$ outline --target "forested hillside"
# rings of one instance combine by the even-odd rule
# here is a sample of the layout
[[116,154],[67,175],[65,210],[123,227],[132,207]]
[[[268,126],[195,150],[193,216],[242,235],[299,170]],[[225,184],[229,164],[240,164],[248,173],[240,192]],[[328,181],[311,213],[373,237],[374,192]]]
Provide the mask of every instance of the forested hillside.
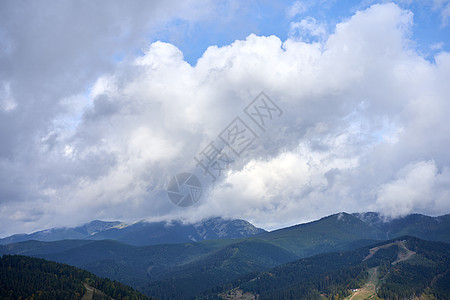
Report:
[[353,294],[374,299],[411,299],[415,297],[426,297],[426,299],[450,299],[450,244],[431,242],[409,237],[404,239],[390,241],[352,251],[324,254],[298,260],[258,273],[249,274],[227,284],[222,285],[203,295],[205,299],[223,298],[234,299],[243,294],[250,298],[267,299],[345,299]]
[[150,298],[121,283],[98,277],[93,274],[78,268],[63,264],[49,261],[42,259],[16,255],[4,255],[0,260],[0,299],[82,299],[83,295],[85,299],[150,299]]

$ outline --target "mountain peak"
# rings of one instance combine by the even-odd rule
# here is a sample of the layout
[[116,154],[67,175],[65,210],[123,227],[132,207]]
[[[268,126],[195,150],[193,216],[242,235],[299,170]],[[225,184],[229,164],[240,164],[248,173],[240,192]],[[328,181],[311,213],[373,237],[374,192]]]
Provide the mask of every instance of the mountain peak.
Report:
[[204,239],[217,238],[238,238],[250,236],[265,232],[262,228],[257,228],[247,221],[239,219],[228,220],[220,217],[212,217],[198,222],[193,225],[196,229],[198,234]]
[[124,223],[117,221],[107,221],[95,220],[78,227],[82,233],[83,232],[84,232],[89,235],[92,235],[102,231],[110,229],[125,223]]

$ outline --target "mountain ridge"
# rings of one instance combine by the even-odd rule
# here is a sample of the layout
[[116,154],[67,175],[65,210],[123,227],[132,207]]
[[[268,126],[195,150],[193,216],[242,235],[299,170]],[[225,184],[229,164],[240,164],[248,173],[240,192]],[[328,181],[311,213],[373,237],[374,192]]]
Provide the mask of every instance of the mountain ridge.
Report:
[[352,214],[364,222],[380,230],[385,234],[384,239],[389,239],[404,235],[412,235],[426,240],[450,242],[450,214],[433,217],[421,214],[410,214],[403,217],[392,219],[386,218],[380,214],[375,212],[367,212],[365,213],[354,213]]
[[265,230],[254,226],[247,221],[238,219],[229,220],[216,217],[214,218],[209,218],[193,224],[184,224],[180,221],[160,222],[154,222],[140,221],[132,224],[128,224],[118,221],[105,221],[95,220],[80,226],[71,228],[55,228],[34,232],[30,234],[16,234],[0,239],[0,245],[3,245],[32,240],[48,242],[68,239],[87,240],[96,240],[111,239],[137,246],[142,246],[159,244],[192,242],[211,239],[230,238],[243,238],[265,232]]
[[[358,225],[363,226],[367,225],[373,228],[366,228],[372,238],[379,239],[388,239],[400,235],[407,235],[421,227],[421,238],[430,239],[430,228],[440,226],[443,222],[448,224],[446,228],[450,231],[450,214],[443,215],[434,217],[420,214],[412,214],[397,218],[387,218],[381,214],[376,212],[349,213],[340,212],[309,222],[301,223],[269,231],[256,227],[247,221],[239,219],[224,219],[220,217],[213,217],[191,224],[186,224],[178,220],[154,222],[149,222],[144,220],[129,224],[119,221],[107,221],[95,220],[77,227],[65,227],[46,229],[27,234],[14,234],[0,239],[0,245],[8,244],[30,240],[47,241],[54,241],[68,239],[84,239],[91,240],[112,239],[138,246],[171,243],[195,242],[209,239],[232,238],[239,238],[270,233],[304,229],[317,223],[332,218],[344,218],[349,215],[354,216],[364,223]],[[432,236],[433,240],[445,240],[450,242],[450,237],[442,234],[438,236]],[[415,228],[405,228],[405,223],[416,223]],[[125,237],[128,233],[138,237],[135,238]],[[170,237],[163,237],[168,231],[172,232]],[[147,239],[141,242],[139,239]]]

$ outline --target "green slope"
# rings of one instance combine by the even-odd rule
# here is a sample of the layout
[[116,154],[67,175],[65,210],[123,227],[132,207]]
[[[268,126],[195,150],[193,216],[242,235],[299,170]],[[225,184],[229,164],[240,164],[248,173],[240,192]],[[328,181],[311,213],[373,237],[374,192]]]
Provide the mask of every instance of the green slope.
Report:
[[83,270],[67,265],[36,258],[15,255],[13,256],[6,255],[0,258],[0,299],[80,299],[84,298],[107,299],[151,299],[146,296],[136,291],[129,287],[117,282],[113,282],[108,279],[100,278],[93,274]]
[[449,267],[450,263],[450,245],[448,244],[421,240],[413,237],[404,237],[403,241],[393,240],[350,251],[317,255],[292,262],[258,273],[249,274],[231,282],[218,287],[203,295],[203,298],[223,297],[237,294],[237,291],[263,299],[311,299],[336,298],[342,299],[352,294],[351,289],[361,288],[369,277],[368,271],[375,271],[380,280],[373,280],[378,283],[378,297],[385,299],[393,299],[426,296],[441,299],[448,299],[450,295]]
[[244,241],[232,244],[210,253],[178,267],[165,274],[164,279],[152,282],[143,289],[145,293],[152,295],[158,298],[171,299],[177,299],[193,297],[197,294],[227,281],[232,280],[246,273],[264,270],[298,258],[297,256],[275,245],[263,240],[244,240]]
[[383,232],[385,236],[383,237],[386,239],[394,238],[399,236],[408,235],[414,236],[426,240],[450,242],[450,214],[434,217],[418,214],[411,214],[404,217],[390,220],[385,220],[379,213],[370,212],[366,213],[358,213],[352,214],[371,226],[376,228]]
[[431,217],[417,214],[413,214],[402,218],[392,220],[383,230],[387,232],[389,237],[391,238],[404,235],[412,235],[422,239],[436,241],[450,242],[450,215],[446,215],[438,217]]
[[381,240],[384,235],[380,230],[364,222],[352,215],[345,213],[341,213],[332,215],[310,223],[302,224],[258,235],[257,237],[271,242],[285,248],[299,256],[304,257],[310,256],[315,254],[339,250],[354,249],[354,247],[372,243],[376,240]]
[[[0,247],[0,254],[16,250],[24,253],[23,248],[27,248],[26,254],[69,264],[88,270],[100,276],[104,276],[119,281],[148,292],[154,290],[155,285],[149,285],[149,282],[169,282],[171,278],[192,283],[199,282],[191,293],[196,293],[250,272],[262,270],[298,258],[297,256],[277,246],[262,240],[212,240],[198,243],[163,245],[140,247],[132,246],[114,241],[105,240],[88,242],[82,241],[41,242],[33,241]],[[54,247],[64,250],[55,254]],[[62,246],[67,243],[71,245]]]
[[[101,276],[107,277],[130,285],[136,287],[146,284],[150,281],[159,279],[171,270],[234,242],[234,240],[224,240],[210,241],[203,243],[175,244],[138,247],[125,244],[115,241],[105,240],[103,241],[91,241],[87,243],[80,243],[81,245],[73,241],[66,241],[75,246],[60,252],[54,253],[52,248],[56,242],[49,243],[43,242],[27,242],[29,247],[32,243],[35,248],[29,248],[26,253],[28,255],[39,257],[73,265],[87,270]],[[0,253],[5,253],[3,248]],[[64,240],[60,243],[64,244]]]

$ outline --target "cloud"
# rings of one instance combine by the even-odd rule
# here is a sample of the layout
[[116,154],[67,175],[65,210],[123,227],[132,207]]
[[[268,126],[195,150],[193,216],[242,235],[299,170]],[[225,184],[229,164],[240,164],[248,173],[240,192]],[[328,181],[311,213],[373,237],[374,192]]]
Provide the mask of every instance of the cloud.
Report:
[[[43,0],[23,5],[7,1],[0,4],[0,132],[0,202],[3,215],[15,215],[19,223],[2,227],[8,231],[20,224],[24,231],[42,225],[43,220],[38,224],[18,219],[20,215],[34,214],[31,210],[41,210],[40,200],[53,198],[41,192],[50,181],[54,187],[59,182],[68,182],[80,176],[106,172],[109,166],[103,165],[96,169],[88,164],[96,154],[82,159],[85,165],[75,160],[67,161],[63,149],[72,149],[75,155],[79,150],[67,143],[67,137],[72,135],[85,109],[89,109],[90,100],[87,96],[89,88],[99,75],[113,71],[117,62],[115,58],[133,56],[149,44],[148,35],[161,29],[174,18],[190,22],[201,19],[212,6],[207,0],[194,3],[190,1],[135,1],[134,5],[124,4],[119,1],[110,1],[106,7],[93,3],[75,3],[69,0],[57,3]],[[98,101],[97,109],[112,111],[115,104],[104,99]],[[61,169],[71,169],[70,175],[57,176]],[[26,207],[29,202],[30,211],[16,214],[18,210]],[[114,161],[106,158],[103,162]]]
[[439,11],[441,18],[441,23],[443,27],[449,26],[448,25],[448,21],[450,17],[450,1],[446,0],[433,0],[433,10],[438,11]]
[[291,22],[290,27],[290,37],[293,38],[298,35],[300,39],[305,40],[309,36],[313,38],[324,38],[326,34],[326,27],[324,24],[318,23],[315,18],[311,17],[307,17],[298,22]]
[[419,161],[421,162],[411,163],[398,171],[393,181],[380,186],[377,192],[377,198],[374,208],[381,211],[387,216],[393,217],[404,216],[416,211],[421,211],[433,214],[438,214],[446,211],[450,208],[448,202],[448,198],[450,195],[450,174],[447,168],[440,173],[438,171],[434,161]]
[[439,43],[435,43],[431,45],[430,44],[430,49],[434,51],[438,51],[442,49],[444,45],[443,42],[437,42]]
[[10,83],[8,82],[3,82],[3,84],[0,90],[0,105],[2,109],[4,112],[8,112],[16,108],[17,104],[14,100],[11,94],[11,90]]
[[[171,43],[153,42],[142,55],[129,55],[120,62],[105,62],[100,44],[90,45],[81,56],[76,53],[51,60],[51,53],[43,50],[27,54],[28,63],[33,63],[30,57],[43,53],[50,69],[33,68],[37,83],[26,77],[8,78],[10,86],[2,92],[18,104],[14,109],[2,112],[0,178],[2,231],[7,233],[20,228],[24,231],[45,227],[77,224],[94,219],[118,219],[129,222],[140,219],[160,220],[178,218],[191,221],[214,215],[243,218],[269,229],[310,220],[339,211],[356,211],[379,210],[394,217],[413,212],[439,214],[448,212],[448,169],[450,162],[447,152],[450,142],[447,116],[450,112],[448,79],[450,75],[450,53],[440,52],[432,63],[414,51],[409,38],[414,15],[389,2],[357,12],[349,19],[337,24],[335,30],[315,43],[291,38],[283,41],[276,36],[258,36],[253,34],[222,47],[210,46],[194,66],[186,62],[181,51]],[[211,141],[220,142],[218,136],[235,117],[241,117],[259,136],[240,156],[233,155],[234,161],[214,184],[197,166],[194,159]],[[173,206],[164,191],[171,177],[185,171],[196,173],[202,181],[204,196],[195,206],[184,209]],[[242,111],[262,90],[285,112],[278,118],[274,118],[263,133]],[[117,47],[113,47],[116,40],[107,34],[104,41],[109,53],[125,49],[128,42],[137,44],[140,25],[152,26],[143,12],[140,21],[129,26]],[[180,10],[168,4],[159,8],[168,19],[180,17]],[[109,32],[109,26],[96,28],[98,36]],[[314,34],[314,22],[310,20],[303,25]],[[115,14],[103,13],[107,25]],[[64,72],[56,72],[59,61]],[[86,65],[92,74],[84,74]]]
[[304,13],[308,10],[306,5],[301,1],[295,1],[289,8],[287,12],[288,19],[289,18],[293,18]]

